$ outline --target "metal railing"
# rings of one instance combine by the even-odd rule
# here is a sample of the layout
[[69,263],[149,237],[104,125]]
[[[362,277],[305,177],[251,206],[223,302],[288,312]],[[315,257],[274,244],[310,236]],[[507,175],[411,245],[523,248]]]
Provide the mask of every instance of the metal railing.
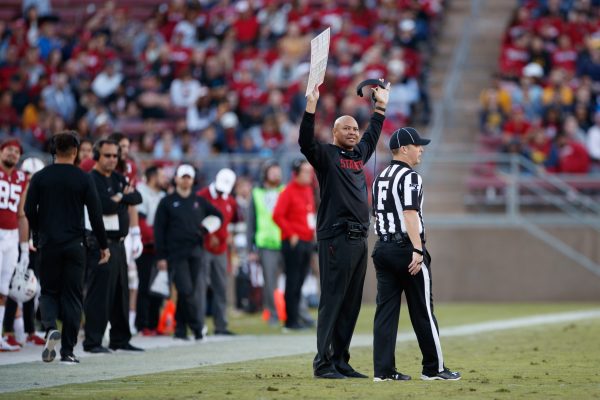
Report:
[[[429,226],[441,226],[501,228],[514,227],[522,229],[547,244],[579,265],[600,276],[600,265],[572,247],[562,238],[545,230],[544,227],[576,226],[588,228],[596,233],[600,233],[600,203],[593,197],[600,195],[600,175],[584,175],[580,176],[553,174],[546,173],[537,165],[520,155],[498,154],[436,154],[429,162],[428,174],[434,181],[428,184],[428,176],[424,176],[425,184],[435,189],[437,183],[458,178],[458,181],[452,180],[452,190],[463,193],[464,207],[457,210],[428,213],[427,220]],[[430,205],[435,205],[435,197],[443,197],[451,194],[440,192],[435,193]],[[472,207],[479,201],[483,207]],[[427,190],[426,196],[432,197]],[[583,193],[582,186],[587,192]],[[458,169],[459,173],[453,174]]]

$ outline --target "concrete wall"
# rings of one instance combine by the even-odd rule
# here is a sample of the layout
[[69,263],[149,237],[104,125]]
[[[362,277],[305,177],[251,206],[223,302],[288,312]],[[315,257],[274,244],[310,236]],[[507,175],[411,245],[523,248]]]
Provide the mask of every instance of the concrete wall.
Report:
[[[529,234],[518,229],[480,229],[476,228],[452,230],[451,229],[428,229],[428,247],[432,257],[433,294],[436,301],[600,301],[600,277],[580,266]],[[547,231],[559,235],[576,249],[600,264],[600,235],[588,229],[578,228],[554,228]],[[364,302],[374,302],[376,290],[375,273],[371,262],[369,266],[365,285]],[[369,249],[373,248],[374,238],[371,234]]]

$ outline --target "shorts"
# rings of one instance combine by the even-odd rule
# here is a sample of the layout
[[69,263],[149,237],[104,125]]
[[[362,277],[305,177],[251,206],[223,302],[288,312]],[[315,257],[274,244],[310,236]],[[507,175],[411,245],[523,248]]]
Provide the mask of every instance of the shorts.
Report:
[[18,229],[14,229],[10,230],[0,229],[0,295],[8,295],[10,283],[18,262],[19,242],[19,238]]

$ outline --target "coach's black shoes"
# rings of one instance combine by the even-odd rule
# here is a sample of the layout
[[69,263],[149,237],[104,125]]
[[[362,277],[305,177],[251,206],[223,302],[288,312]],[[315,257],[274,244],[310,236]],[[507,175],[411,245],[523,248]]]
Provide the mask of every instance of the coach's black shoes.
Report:
[[329,379],[346,379],[347,377],[339,372],[334,368],[330,369],[328,369],[320,371],[315,371],[314,374],[314,378]]
[[99,345],[100,346],[96,346],[88,348],[84,348],[84,351],[89,353],[96,354],[111,353],[111,350],[103,346]]
[[79,359],[73,354],[72,353],[70,354],[66,354],[61,356],[60,363],[64,365],[76,365],[80,363]]
[[109,345],[109,348],[114,351],[119,350],[130,351],[141,352],[145,351],[144,349],[134,346],[129,343],[127,343],[123,345]]
[[446,368],[442,371],[437,373],[438,374],[432,375],[422,374],[421,377],[422,380],[441,380],[456,381],[461,379],[461,374],[458,372],[453,372]]
[[377,376],[375,376],[373,380],[374,382],[395,381],[406,381],[411,380],[411,376],[403,374],[400,372],[396,371],[392,372],[394,373]]
[[51,330],[47,333],[46,342],[42,354],[42,360],[45,362],[52,362],[56,356],[56,352],[55,348],[61,339],[61,333],[57,330]]
[[361,373],[355,370],[345,371],[347,370],[340,370],[340,373],[348,378],[368,378],[368,376]]

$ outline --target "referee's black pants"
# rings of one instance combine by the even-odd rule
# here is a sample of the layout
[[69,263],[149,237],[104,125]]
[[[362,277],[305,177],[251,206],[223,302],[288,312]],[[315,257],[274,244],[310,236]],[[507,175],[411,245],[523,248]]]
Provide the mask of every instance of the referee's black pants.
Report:
[[88,270],[88,278],[87,291],[84,304],[86,321],[85,330],[84,351],[102,345],[102,341],[107,324],[110,320],[111,327],[110,332],[110,346],[123,346],[129,343],[131,336],[128,317],[129,311],[129,295],[127,266],[125,248],[122,241],[109,240],[108,246],[110,253],[109,261],[104,264],[98,264],[99,258],[99,249],[90,248],[91,254],[90,263]]
[[404,292],[406,296],[411,322],[416,335],[422,355],[423,374],[434,375],[443,370],[444,366],[437,322],[433,310],[433,302],[430,265],[431,257],[425,248],[424,261],[420,272],[413,276],[409,274],[408,267],[412,259],[412,251],[413,247],[409,244],[389,243],[378,241],[372,255],[376,271],[377,283],[377,306],[374,321],[374,347],[373,351],[375,376],[387,375],[395,372],[395,351],[402,293]]
[[300,327],[299,314],[302,287],[310,266],[311,257],[314,249],[314,242],[299,240],[296,245],[292,247],[289,240],[282,241],[282,251],[285,267],[285,295],[284,295],[286,310],[286,327]]
[[62,323],[61,348],[60,355],[67,355],[72,354],[76,342],[80,324],[82,311],[83,281],[85,266],[85,249],[82,240],[76,240],[63,244],[48,244],[38,249],[40,260],[40,280],[41,288],[40,305],[43,328],[47,331],[57,329],[56,319],[61,319]]
[[319,240],[318,245],[321,292],[319,306],[317,330],[317,353],[313,362],[314,375],[332,372],[348,373],[354,371],[348,363],[350,357],[349,347],[360,309],[367,264],[367,237],[350,238],[344,233],[332,238]]

